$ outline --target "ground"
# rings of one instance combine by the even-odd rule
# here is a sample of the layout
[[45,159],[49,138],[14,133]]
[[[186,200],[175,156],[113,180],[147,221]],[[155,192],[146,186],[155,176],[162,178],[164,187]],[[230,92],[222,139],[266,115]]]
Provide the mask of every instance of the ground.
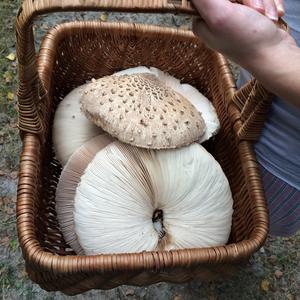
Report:
[[[68,297],[58,292],[54,293],[48,293],[40,289],[38,285],[32,283],[28,278],[24,269],[24,263],[19,246],[16,231],[15,216],[16,189],[18,173],[18,158],[21,147],[21,142],[18,135],[17,123],[16,100],[15,94],[17,81],[16,70],[14,27],[14,20],[20,0],[0,0],[0,7],[0,154],[0,291],[0,298],[5,299],[67,299]],[[194,281],[186,284],[179,285],[162,283],[143,288],[124,286],[108,291],[92,291],[73,298],[76,299],[171,299],[176,300],[185,299],[189,300],[196,299],[275,299],[300,300],[300,234],[290,238],[269,238],[263,248],[255,254],[248,266],[244,267],[231,279],[227,281],[221,281],[207,284]],[[171,26],[185,26],[190,21],[186,18],[175,18],[171,16],[135,15],[130,17],[126,14],[107,15],[100,13],[95,13],[88,15],[78,13],[74,14],[55,15],[45,18],[40,18],[35,27],[38,42],[46,30],[57,22],[66,21],[71,18],[81,19],[91,17],[104,21],[119,20],[126,21],[130,19],[138,22],[161,23]]]

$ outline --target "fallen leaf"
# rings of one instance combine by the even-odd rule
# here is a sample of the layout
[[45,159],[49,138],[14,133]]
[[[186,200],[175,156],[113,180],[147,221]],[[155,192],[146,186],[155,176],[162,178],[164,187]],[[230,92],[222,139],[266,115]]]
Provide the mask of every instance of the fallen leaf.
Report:
[[180,295],[178,294],[177,293],[173,299],[174,300],[183,300],[183,297]]
[[271,255],[270,258],[271,263],[275,263],[277,260],[277,256],[275,255]]
[[291,294],[288,294],[287,296],[287,300],[296,300],[295,296]]
[[16,57],[14,53],[10,53],[10,54],[6,56],[7,59],[11,61],[13,61],[17,58]]
[[1,245],[6,246],[10,245],[9,244],[10,239],[9,238],[8,236],[1,238]]
[[10,92],[8,92],[7,97],[8,100],[11,101],[14,99],[14,93]]
[[16,171],[14,171],[10,173],[10,177],[13,179],[17,179],[18,175],[18,172]]
[[276,270],[274,273],[275,277],[278,279],[279,279],[283,276],[283,272],[279,270]]
[[128,288],[130,289],[127,289],[125,293],[127,297],[128,296],[133,296],[134,294],[134,290],[132,288]]
[[11,72],[7,71],[3,74],[3,77],[6,83],[11,83],[13,79],[13,76]]
[[25,269],[24,267],[20,273],[24,279],[27,279],[28,277],[28,275]]
[[6,173],[4,171],[0,170],[0,176],[4,176]]
[[181,25],[179,28],[179,29],[184,30],[189,30],[189,29],[188,25]]
[[48,30],[49,28],[48,24],[44,23],[43,23],[41,27],[43,28],[41,29]]
[[101,14],[99,18],[102,22],[106,22],[108,19],[108,15],[106,14]]
[[4,207],[3,211],[8,215],[13,215],[15,213],[15,209],[13,207],[7,206],[5,207]]
[[270,282],[266,279],[265,279],[261,281],[260,286],[261,290],[265,292],[268,292],[270,289]]

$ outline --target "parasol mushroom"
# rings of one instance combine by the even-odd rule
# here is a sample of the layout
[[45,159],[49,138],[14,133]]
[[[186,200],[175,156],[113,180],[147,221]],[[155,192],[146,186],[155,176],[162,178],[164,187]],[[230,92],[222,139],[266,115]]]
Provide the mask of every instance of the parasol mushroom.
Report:
[[194,143],[186,147],[158,151],[139,148],[115,141],[97,153],[86,169],[76,190],[74,201],[74,219],[76,235],[85,254],[92,255],[103,253],[129,253],[134,252],[217,246],[226,244],[231,228],[232,206],[232,198],[228,182],[219,164],[201,145]]
[[60,226],[60,228],[66,241],[77,254],[85,254],[79,243],[75,232],[73,219],[74,207],[74,198],[76,193],[76,189],[86,168],[98,152],[112,142],[112,138],[105,134],[102,134],[86,142],[73,153],[65,166],[60,176],[56,191],[56,206],[57,216]]
[[199,139],[205,133],[205,124],[201,115],[191,103],[187,99],[170,88],[163,83],[154,74],[135,74],[131,75],[114,75],[104,77],[88,85],[81,99],[82,109],[88,119],[119,140],[126,143],[139,147],[155,149],[175,148],[187,145]]
[[87,119],[80,109],[80,99],[87,84],[85,84],[76,88],[70,92],[58,106],[54,117],[52,138],[56,157],[60,163],[64,166],[67,162],[69,158],[75,150],[87,141],[103,132],[102,130]]

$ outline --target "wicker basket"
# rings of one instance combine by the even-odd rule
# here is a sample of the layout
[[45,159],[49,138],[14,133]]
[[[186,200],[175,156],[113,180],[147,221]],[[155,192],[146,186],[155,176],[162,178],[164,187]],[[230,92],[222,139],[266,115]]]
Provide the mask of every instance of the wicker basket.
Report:
[[[42,1],[25,0],[17,16],[17,52],[19,63],[19,126],[23,141],[23,150],[21,155],[17,205],[17,224],[20,244],[22,248],[28,274],[32,280],[48,291],[59,290],[66,294],[73,295],[94,288],[109,289],[123,284],[144,285],[164,281],[180,283],[195,278],[209,280],[232,273],[238,264],[248,259],[264,242],[268,229],[268,215],[258,168],[253,149],[253,141],[258,137],[270,104],[270,96],[259,83],[254,80],[236,92],[234,80],[228,64],[224,57],[205,47],[191,32],[161,27],[128,24],[92,22],[74,22],[58,25],[45,36],[39,55],[35,55],[32,25],[34,17],[41,14],[59,11],[99,10],[120,11],[166,12],[194,14],[195,12],[188,1],[184,0],[171,4],[165,0],[133,1],[62,0]],[[226,246],[201,249],[186,249],[168,252],[148,252],[129,254],[86,256],[77,256],[64,241],[57,221],[55,209],[55,192],[61,169],[52,152],[51,127],[56,106],[67,93],[88,79],[100,77],[136,65],[155,66],[196,87],[213,102],[221,122],[221,132],[205,146],[220,163],[229,180],[234,199],[233,225],[229,242]]]

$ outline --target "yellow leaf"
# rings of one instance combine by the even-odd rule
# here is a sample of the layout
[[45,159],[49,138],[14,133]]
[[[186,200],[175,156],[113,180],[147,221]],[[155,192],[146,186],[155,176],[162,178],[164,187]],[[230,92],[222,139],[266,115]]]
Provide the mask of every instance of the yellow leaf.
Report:
[[13,61],[17,58],[16,57],[14,53],[10,53],[10,54],[6,56],[7,59],[11,61]]
[[12,78],[13,80],[12,74],[8,71],[7,71],[3,74],[3,78],[4,78],[6,83],[8,83],[12,82]]
[[14,93],[10,92],[8,92],[7,97],[8,100],[11,101],[14,99]]
[[106,14],[102,14],[100,15],[100,19],[102,22],[106,22],[108,19],[108,15]]
[[176,294],[174,298],[172,299],[175,300],[183,300],[182,296],[177,294]]
[[261,289],[265,292],[268,292],[270,289],[270,283],[267,279],[263,279],[265,280],[262,280],[260,285]]
[[189,30],[189,27],[186,25],[181,25],[179,28],[179,29],[184,30]]

